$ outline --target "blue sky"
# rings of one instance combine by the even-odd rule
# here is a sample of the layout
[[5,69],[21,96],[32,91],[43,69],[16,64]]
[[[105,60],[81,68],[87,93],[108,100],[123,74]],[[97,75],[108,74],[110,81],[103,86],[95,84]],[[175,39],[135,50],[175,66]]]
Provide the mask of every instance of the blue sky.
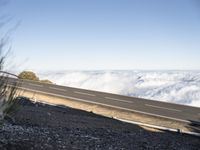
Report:
[[114,69],[137,69],[146,70],[163,69],[161,70],[170,69],[187,70],[200,69],[200,3],[196,0],[83,0],[10,0],[9,4],[4,9],[4,13],[13,16],[13,24],[20,21],[20,25],[12,35],[12,49],[15,55],[14,61],[18,64],[20,69],[45,70],[91,70]]

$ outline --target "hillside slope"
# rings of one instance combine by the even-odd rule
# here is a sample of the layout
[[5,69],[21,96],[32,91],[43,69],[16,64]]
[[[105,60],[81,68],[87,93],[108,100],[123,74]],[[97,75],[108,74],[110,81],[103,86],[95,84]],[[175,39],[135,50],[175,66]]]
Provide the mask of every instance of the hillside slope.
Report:
[[135,125],[121,122],[113,119],[104,117],[83,111],[61,106],[55,106],[39,103],[33,103],[26,99],[20,99],[17,104],[16,109],[11,111],[8,118],[7,116],[0,128],[0,149],[6,150],[8,149],[21,150],[34,149],[32,150],[43,149],[53,150],[56,149],[103,149],[103,150],[108,149],[181,149],[185,150],[192,149],[198,149],[200,141],[197,137],[175,133],[156,130],[155,129],[145,128]]

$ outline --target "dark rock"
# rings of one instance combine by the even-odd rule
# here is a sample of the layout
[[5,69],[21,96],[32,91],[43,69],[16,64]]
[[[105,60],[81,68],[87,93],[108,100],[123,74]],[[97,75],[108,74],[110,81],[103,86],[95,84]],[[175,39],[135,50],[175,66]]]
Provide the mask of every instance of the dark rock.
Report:
[[15,122],[13,118],[8,115],[5,115],[4,118],[5,122],[12,124],[14,124],[14,122]]
[[173,133],[171,132],[157,132],[149,131],[138,126],[118,121],[108,118],[63,106],[59,107],[55,106],[46,105],[39,103],[35,104],[26,99],[21,98],[18,104],[24,107],[22,107],[10,116],[4,117],[4,124],[0,128],[0,150],[48,150],[85,149],[93,150],[118,149],[153,149],[172,149],[177,150],[198,149],[200,140],[196,137]]

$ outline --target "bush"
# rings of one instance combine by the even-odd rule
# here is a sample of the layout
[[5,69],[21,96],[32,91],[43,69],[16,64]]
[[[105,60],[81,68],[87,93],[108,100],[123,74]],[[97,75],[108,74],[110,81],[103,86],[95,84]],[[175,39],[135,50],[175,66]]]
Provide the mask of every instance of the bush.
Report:
[[[14,103],[14,99],[17,95],[16,91],[17,89],[17,82],[15,83],[11,86],[8,84],[9,76],[5,71],[4,68],[5,65],[4,64],[6,59],[7,59],[9,52],[10,49],[8,48],[9,46],[8,44],[9,40],[9,36],[10,36],[9,32],[4,33],[3,29],[8,29],[3,27],[6,25],[7,25],[9,19],[5,16],[1,14],[0,17],[0,28],[1,32],[0,37],[0,121],[6,116],[5,112],[7,112],[13,108]],[[4,5],[6,1],[4,0],[0,0],[0,11]]]
[[53,82],[49,80],[40,80],[40,82],[49,84],[53,84]]
[[18,75],[19,80],[20,79],[24,79],[28,80],[39,81],[39,77],[37,77],[35,73],[30,71],[24,71],[22,72]]
[[38,76],[37,78],[37,76],[34,72],[30,71],[24,71],[22,72],[18,75],[19,80],[20,79],[30,80],[37,81],[44,83],[51,84],[53,83],[53,82],[49,80],[45,79],[46,80],[40,80]]

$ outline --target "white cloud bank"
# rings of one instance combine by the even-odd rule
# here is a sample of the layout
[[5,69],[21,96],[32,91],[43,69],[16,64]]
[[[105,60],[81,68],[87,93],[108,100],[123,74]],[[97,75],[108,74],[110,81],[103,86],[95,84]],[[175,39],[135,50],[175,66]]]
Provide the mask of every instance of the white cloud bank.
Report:
[[64,71],[56,73],[52,72],[41,73],[39,74],[41,78],[47,78],[53,81],[54,83],[67,86],[82,88],[87,89],[107,92],[119,94],[124,95],[144,98],[175,103],[188,105],[200,107],[200,71]]

